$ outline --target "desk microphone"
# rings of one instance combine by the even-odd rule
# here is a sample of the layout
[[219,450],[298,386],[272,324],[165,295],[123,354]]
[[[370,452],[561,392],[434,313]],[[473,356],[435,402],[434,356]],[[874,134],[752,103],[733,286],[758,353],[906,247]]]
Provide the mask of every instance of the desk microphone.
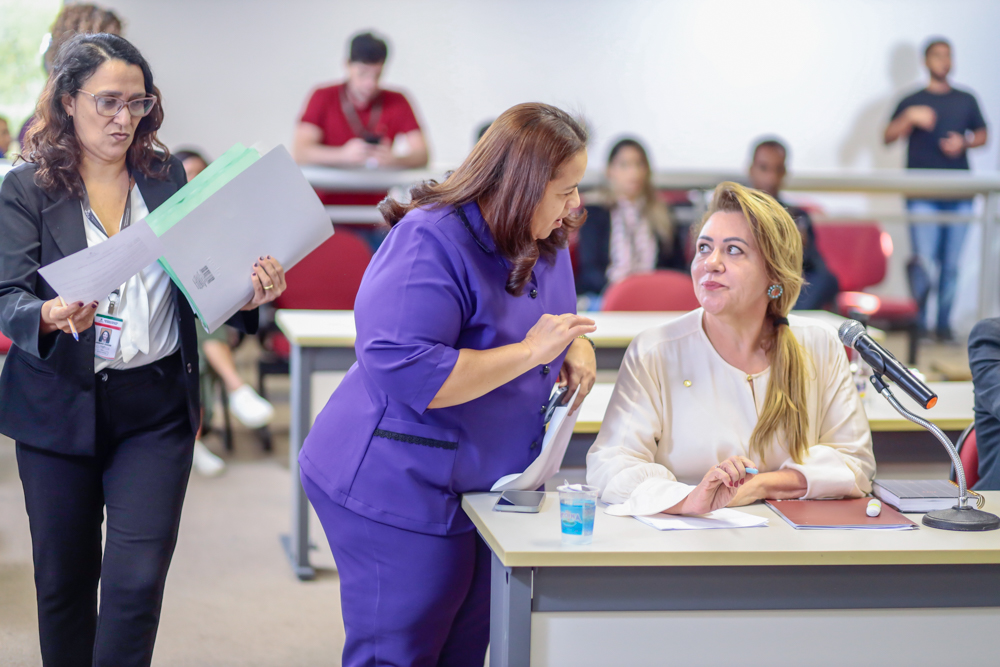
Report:
[[856,350],[877,375],[884,375],[899,387],[924,409],[931,409],[937,402],[938,396],[918,379],[888,351],[868,336],[863,325],[855,320],[847,320],[840,326],[838,334],[843,344]]

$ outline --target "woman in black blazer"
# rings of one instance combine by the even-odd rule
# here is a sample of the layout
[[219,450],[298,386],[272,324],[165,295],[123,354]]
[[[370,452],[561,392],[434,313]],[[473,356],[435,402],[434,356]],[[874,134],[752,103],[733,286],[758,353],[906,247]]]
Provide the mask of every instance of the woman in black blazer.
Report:
[[[32,538],[42,657],[45,665],[146,665],[150,664],[166,576],[175,543],[199,419],[197,343],[193,310],[158,264],[150,265],[102,302],[63,304],[37,269],[106,239],[161,204],[186,183],[183,167],[155,138],[164,114],[147,62],[127,40],[110,34],[79,35],[64,46],[37,106],[36,121],[26,140],[25,163],[8,172],[0,189],[0,330],[14,342],[0,376],[0,432],[14,439]],[[284,271],[276,261],[264,257],[251,268],[254,297],[229,323],[251,333],[257,328],[259,305],[272,300],[285,289]],[[122,317],[120,344],[100,358],[94,325],[95,314]],[[107,539],[102,553],[102,522],[107,511]],[[80,337],[75,341],[70,319]]]

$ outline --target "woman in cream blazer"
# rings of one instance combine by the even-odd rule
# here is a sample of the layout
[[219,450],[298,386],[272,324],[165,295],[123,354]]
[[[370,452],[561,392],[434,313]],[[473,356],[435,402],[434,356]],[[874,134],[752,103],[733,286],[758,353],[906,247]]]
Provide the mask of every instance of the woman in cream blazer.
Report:
[[844,349],[832,327],[800,316],[787,316],[801,289],[801,237],[785,209],[768,195],[730,182],[719,185],[698,238],[692,274],[701,308],[670,323],[641,333],[628,349],[600,432],[587,457],[587,483],[598,486],[612,514],[643,515],[657,513],[696,514],[764,499],[858,497],[870,492],[875,469],[869,426],[850,373]]

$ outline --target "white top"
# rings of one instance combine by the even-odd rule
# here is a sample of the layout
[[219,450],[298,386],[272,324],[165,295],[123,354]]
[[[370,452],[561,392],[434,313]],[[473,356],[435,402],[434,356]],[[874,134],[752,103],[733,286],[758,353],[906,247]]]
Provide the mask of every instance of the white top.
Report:
[[794,464],[786,447],[776,442],[767,449],[763,461],[749,452],[749,440],[764,404],[770,369],[751,376],[725,362],[712,345],[702,327],[703,309],[698,309],[665,325],[642,332],[627,349],[601,429],[587,457],[587,482],[600,488],[604,502],[624,504],[609,509],[612,513],[641,515],[659,513],[685,498],[710,468],[732,455],[743,455],[758,463],[761,472],[789,469],[800,470],[809,484],[804,498],[857,497],[869,492],[876,471],[869,425],[849,369],[843,345],[830,325],[800,316],[789,315],[791,329],[812,360],[814,368],[808,382],[808,453],[802,464]]
[[[121,288],[121,296],[113,316],[124,319],[119,347],[114,361],[95,357],[94,362],[95,373],[108,368],[118,370],[143,366],[173,354],[180,347],[179,328],[176,316],[176,305],[172,295],[171,280],[158,262],[154,262],[127,281]],[[131,220],[135,222],[142,221],[149,212],[137,185],[131,191]],[[88,248],[104,241],[108,238],[92,224],[84,212],[84,223]],[[109,314],[109,297],[99,303],[97,313]]]

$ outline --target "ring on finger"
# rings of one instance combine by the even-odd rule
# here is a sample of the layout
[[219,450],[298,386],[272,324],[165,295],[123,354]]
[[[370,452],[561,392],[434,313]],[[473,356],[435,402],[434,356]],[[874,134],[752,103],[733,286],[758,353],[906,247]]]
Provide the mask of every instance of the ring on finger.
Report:
[[273,285],[268,285],[262,286],[264,290],[269,290],[273,289],[274,285],[272,284]]

